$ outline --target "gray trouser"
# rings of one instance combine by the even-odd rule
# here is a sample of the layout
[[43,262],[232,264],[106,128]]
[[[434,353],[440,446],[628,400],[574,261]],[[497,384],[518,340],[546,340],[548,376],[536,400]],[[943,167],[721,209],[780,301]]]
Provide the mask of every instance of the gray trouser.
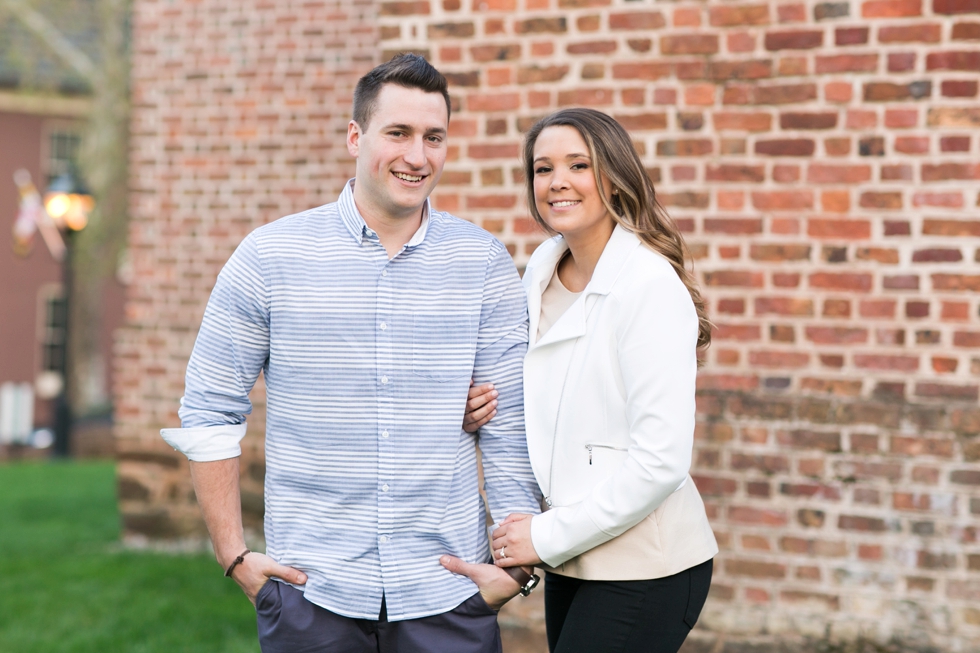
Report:
[[270,580],[259,592],[256,598],[257,627],[262,653],[501,653],[502,647],[496,612],[477,594],[450,611],[442,614],[416,619],[393,622],[387,620],[384,601],[378,620],[357,619],[340,616],[307,601],[303,592],[283,583]]

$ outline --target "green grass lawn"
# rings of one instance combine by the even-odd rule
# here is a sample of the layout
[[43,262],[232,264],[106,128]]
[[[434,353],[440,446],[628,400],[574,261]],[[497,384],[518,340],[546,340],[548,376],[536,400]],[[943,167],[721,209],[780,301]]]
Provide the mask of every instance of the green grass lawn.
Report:
[[0,465],[0,652],[4,653],[227,652],[258,652],[254,610],[235,584],[224,577],[210,555],[178,555],[120,550],[113,463],[75,463],[30,463]]

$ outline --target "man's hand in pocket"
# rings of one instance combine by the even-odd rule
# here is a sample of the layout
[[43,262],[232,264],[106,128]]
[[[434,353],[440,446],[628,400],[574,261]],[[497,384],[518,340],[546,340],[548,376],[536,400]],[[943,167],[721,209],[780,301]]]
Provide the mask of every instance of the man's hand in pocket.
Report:
[[270,557],[260,553],[252,552],[246,555],[241,563],[235,566],[231,576],[242,589],[253,605],[255,605],[256,596],[260,590],[271,577],[276,577],[293,584],[302,585],[306,583],[307,577],[305,573],[296,569],[278,564]]

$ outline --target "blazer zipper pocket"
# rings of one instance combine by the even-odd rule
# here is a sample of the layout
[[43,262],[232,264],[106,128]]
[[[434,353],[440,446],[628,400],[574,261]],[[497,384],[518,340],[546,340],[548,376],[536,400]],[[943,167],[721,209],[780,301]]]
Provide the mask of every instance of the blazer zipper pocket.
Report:
[[593,452],[593,448],[602,448],[619,451],[626,451],[629,449],[626,447],[622,447],[606,444],[589,444],[585,445],[586,450],[587,448],[589,459],[589,465],[592,465]]

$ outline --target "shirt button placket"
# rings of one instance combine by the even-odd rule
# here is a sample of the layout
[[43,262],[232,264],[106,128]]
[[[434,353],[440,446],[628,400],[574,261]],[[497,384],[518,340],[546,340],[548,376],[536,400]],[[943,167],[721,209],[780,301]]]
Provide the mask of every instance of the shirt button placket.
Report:
[[388,430],[393,422],[394,378],[389,375],[393,369],[394,355],[392,316],[391,312],[396,300],[390,269],[392,262],[387,260],[382,268],[377,285],[376,338],[379,387],[378,394],[378,431],[379,436],[378,459],[378,533],[379,553],[383,578],[395,570],[389,545],[394,534],[392,503],[393,498],[388,483],[381,480],[386,477],[390,478],[393,462],[393,443]]

